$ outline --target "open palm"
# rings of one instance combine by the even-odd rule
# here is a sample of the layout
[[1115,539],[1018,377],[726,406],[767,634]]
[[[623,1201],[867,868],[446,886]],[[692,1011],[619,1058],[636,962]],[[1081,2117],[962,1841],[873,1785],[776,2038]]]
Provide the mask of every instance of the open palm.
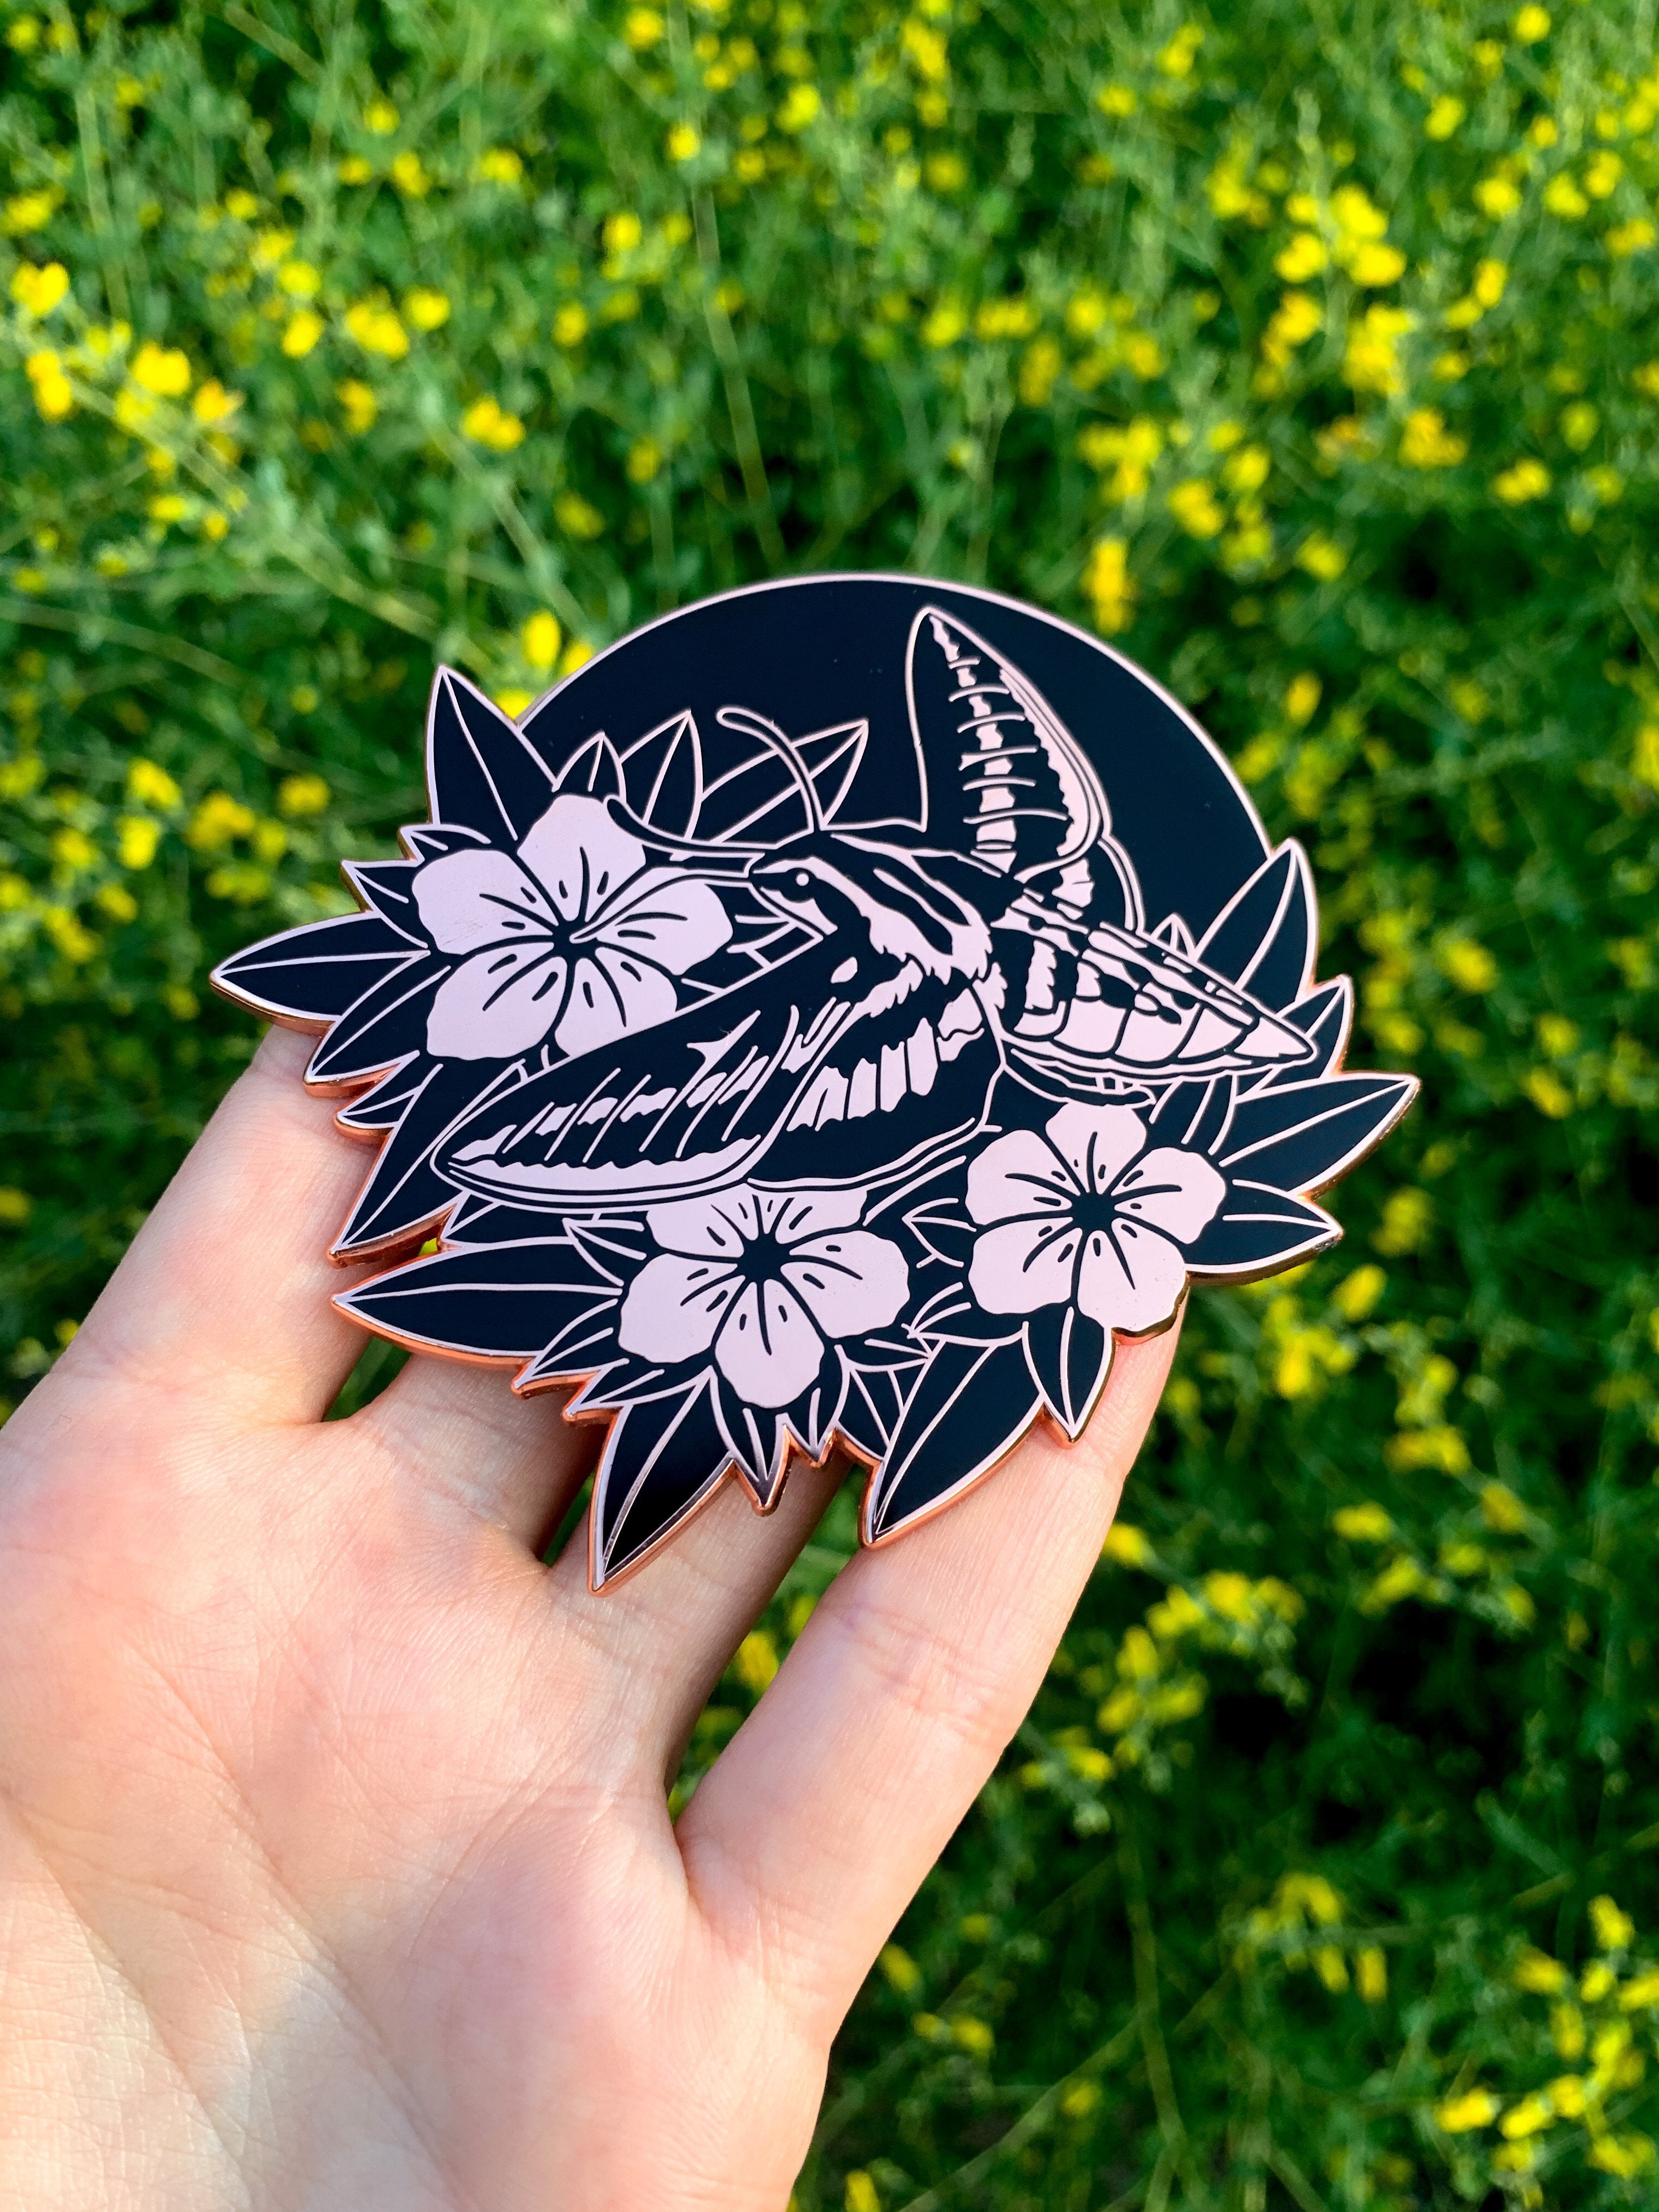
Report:
[[759,1520],[729,1485],[667,1552],[616,1593],[590,1596],[579,1544],[549,1569],[538,1555],[581,1482],[592,1444],[548,1400],[515,1401],[500,1376],[419,1359],[349,1421],[323,1420],[362,1342],[328,1300],[341,1281],[320,1256],[361,1176],[362,1155],[299,1089],[300,1040],[269,1036],[63,1359],[0,1434],[0,2201],[41,2212],[243,2207],[267,2212],[781,2208],[807,2146],[832,2035],[883,1940],[1022,1717],[1093,1560],[1162,1385],[1175,1337],[1123,1347],[1090,1437],[1068,1454],[1035,1436],[989,1486],[895,1548],[860,1555],[839,1577],[753,1714],[673,1826],[665,1789],[701,1705],[827,1504],[837,1474],[797,1467],[777,1513]]

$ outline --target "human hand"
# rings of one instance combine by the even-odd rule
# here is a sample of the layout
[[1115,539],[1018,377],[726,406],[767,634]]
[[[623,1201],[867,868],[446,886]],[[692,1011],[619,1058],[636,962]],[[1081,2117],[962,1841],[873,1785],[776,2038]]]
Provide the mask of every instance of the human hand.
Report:
[[328,1302],[342,1280],[321,1255],[362,1174],[363,1156],[300,1089],[301,1041],[275,1032],[231,1094],[60,1362],[0,1433],[0,2201],[40,2212],[662,2212],[782,2207],[810,2140],[832,2036],[878,1949],[1022,1718],[1091,1568],[1164,1382],[1176,1334],[1122,1347],[1089,1435],[1068,1452],[1035,1435],[992,1480],[935,1522],[848,1565],[675,1826],[665,1794],[697,1712],[842,1479],[797,1464],[776,1513],[758,1520],[732,1486],[623,1589],[591,1596],[580,1543],[547,1568],[538,1556],[585,1476],[593,1442],[546,1399],[515,1400],[500,1375],[421,1358],[353,1419],[324,1422],[363,1338]]

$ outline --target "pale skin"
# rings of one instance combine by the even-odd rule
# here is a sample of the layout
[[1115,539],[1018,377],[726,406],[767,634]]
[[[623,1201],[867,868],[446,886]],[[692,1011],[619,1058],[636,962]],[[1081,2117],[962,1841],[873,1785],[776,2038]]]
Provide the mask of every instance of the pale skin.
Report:
[[0,2203],[43,2212],[781,2212],[810,2141],[833,2034],[884,1939],[1024,1717],[1091,1569],[1164,1382],[1176,1334],[1123,1346],[1086,1437],[1067,1451],[1039,1433],[960,1504],[844,1571],[676,1826],[665,1795],[694,1719],[842,1479],[797,1464],[775,1514],[757,1517],[733,1485],[617,1589],[592,1596],[580,1540],[549,1569],[538,1555],[577,1492],[596,1442],[549,1400],[516,1401],[503,1373],[421,1358],[350,1420],[323,1421],[364,1340],[328,1302],[344,1279],[322,1256],[365,1171],[365,1154],[300,1087],[304,1041],[275,1031],[220,1110],[63,1358],[0,1433]]

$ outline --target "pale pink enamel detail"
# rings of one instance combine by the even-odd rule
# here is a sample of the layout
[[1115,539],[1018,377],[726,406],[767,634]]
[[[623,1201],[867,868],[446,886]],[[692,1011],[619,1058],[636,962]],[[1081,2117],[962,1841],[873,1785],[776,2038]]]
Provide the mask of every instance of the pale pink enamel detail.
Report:
[[1208,1159],[1170,1146],[1145,1150],[1147,1130],[1133,1109],[1069,1103],[1050,1118],[1042,1134],[1016,1130],[995,1140],[969,1166],[967,1210],[986,1232],[975,1240],[968,1286],[982,1310],[1000,1314],[1025,1314],[1072,1301],[1102,1327],[1133,1332],[1149,1329],[1169,1319],[1184,1288],[1187,1267],[1179,1246],[1193,1242],[1218,1212],[1225,1193],[1225,1180]]
[[[743,1185],[708,1196],[648,1208],[647,1227],[660,1250],[634,1279],[620,1308],[617,1338],[623,1350],[653,1362],[678,1363],[712,1349],[717,1367],[745,1402],[771,1409],[787,1405],[809,1388],[822,1365],[826,1344],[891,1325],[903,1308],[908,1291],[908,1268],[896,1244],[856,1226],[866,1198],[861,1190],[766,1194]],[[748,1248],[763,1237],[787,1253],[774,1273],[756,1279],[744,1263]]]
[[413,887],[417,910],[440,951],[465,957],[436,993],[428,1023],[428,1049],[440,1058],[507,1059],[532,1048],[551,1033],[560,1050],[571,1057],[669,1018],[679,1006],[673,979],[722,947],[731,934],[727,913],[712,888],[671,867],[647,868],[645,848],[591,797],[561,793],[526,835],[517,856],[470,849],[440,857],[417,872]]

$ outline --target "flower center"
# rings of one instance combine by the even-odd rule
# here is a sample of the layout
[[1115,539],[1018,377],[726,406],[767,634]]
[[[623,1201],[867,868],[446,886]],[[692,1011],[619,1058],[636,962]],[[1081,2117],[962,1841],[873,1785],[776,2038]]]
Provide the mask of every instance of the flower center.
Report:
[[730,1265],[748,1282],[757,1284],[781,1279],[784,1263],[788,1259],[790,1248],[782,1243],[770,1230],[763,1229],[754,1238],[746,1240],[740,1253],[735,1256]]

